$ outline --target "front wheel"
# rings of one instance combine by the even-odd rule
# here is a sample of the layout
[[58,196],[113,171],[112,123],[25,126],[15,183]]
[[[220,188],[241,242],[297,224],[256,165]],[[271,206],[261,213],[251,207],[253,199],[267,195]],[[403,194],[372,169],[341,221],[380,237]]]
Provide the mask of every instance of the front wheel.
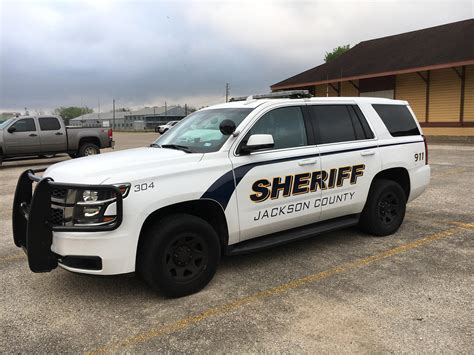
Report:
[[395,233],[402,223],[405,215],[406,207],[406,197],[404,192],[400,185],[393,181],[389,180],[380,179],[374,181],[368,196],[366,204],[360,218],[360,227],[370,234],[377,236],[386,236]]
[[55,154],[49,154],[45,155],[39,155],[39,158],[44,159],[48,159],[53,158],[57,155]]
[[137,271],[152,289],[160,292],[169,297],[181,297],[197,292],[206,286],[214,276],[220,259],[220,245],[218,236],[212,226],[202,219],[195,216],[184,214],[176,214],[157,221],[146,233],[138,251]]

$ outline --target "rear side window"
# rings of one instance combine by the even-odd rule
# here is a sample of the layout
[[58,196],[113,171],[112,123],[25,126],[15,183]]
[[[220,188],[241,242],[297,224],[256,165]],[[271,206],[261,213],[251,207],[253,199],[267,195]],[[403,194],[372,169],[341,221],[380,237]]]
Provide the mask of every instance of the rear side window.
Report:
[[317,122],[314,128],[316,130],[315,134],[319,139],[320,144],[359,140],[373,138],[373,134],[368,125],[361,111],[355,105],[314,105],[309,107],[312,116]]
[[374,104],[373,107],[380,117],[384,123],[390,133],[394,137],[420,135],[420,132],[416,124],[415,119],[410,112],[406,106],[402,105],[394,105]]
[[42,117],[44,118],[39,118],[39,124],[42,131],[48,131],[59,130],[60,128],[60,124],[57,118],[51,117]]

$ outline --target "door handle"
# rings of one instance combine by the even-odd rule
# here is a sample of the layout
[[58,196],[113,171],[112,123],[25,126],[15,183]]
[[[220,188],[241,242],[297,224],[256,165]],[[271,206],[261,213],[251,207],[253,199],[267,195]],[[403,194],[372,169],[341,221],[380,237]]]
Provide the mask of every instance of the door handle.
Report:
[[54,134],[56,135],[60,136],[58,135],[63,135],[63,133],[62,132],[58,132]]
[[361,154],[361,156],[368,156],[375,155],[375,150],[367,150],[363,151],[359,154]]
[[37,137],[37,134],[33,134],[33,133],[28,136],[32,137]]
[[312,165],[317,163],[317,159],[315,158],[311,158],[309,159],[305,159],[298,162],[298,164],[299,166]]

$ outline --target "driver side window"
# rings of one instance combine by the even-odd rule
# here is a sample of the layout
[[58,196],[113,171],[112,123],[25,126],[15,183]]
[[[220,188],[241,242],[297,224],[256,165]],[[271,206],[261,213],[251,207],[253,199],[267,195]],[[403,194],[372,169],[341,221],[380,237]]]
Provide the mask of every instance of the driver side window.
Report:
[[301,108],[297,106],[290,107],[278,108],[267,113],[259,119],[247,134],[243,142],[244,145],[252,134],[272,134],[274,141],[274,145],[273,150],[278,149],[290,148],[304,146],[308,145],[303,114]]
[[36,131],[36,128],[34,120],[31,118],[24,118],[26,119],[21,119],[12,125],[12,127],[15,127],[16,131],[14,132],[25,132]]

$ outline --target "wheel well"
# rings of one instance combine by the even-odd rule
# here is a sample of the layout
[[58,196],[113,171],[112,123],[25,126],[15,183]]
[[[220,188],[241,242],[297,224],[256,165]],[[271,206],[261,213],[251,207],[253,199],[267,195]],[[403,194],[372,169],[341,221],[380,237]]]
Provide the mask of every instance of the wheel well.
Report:
[[100,140],[98,138],[94,137],[84,137],[79,140],[79,143],[78,148],[80,148],[83,144],[87,143],[91,143],[97,145],[100,149]]
[[227,223],[223,209],[216,201],[210,200],[194,200],[192,201],[187,201],[164,207],[155,211],[148,216],[142,226],[139,239],[139,246],[143,239],[144,232],[156,221],[171,214],[184,213],[196,216],[201,218],[208,222],[214,229],[219,237],[223,251],[228,243],[228,228]]
[[405,193],[406,199],[408,200],[410,193],[410,180],[408,171],[404,168],[393,168],[384,170],[375,175],[373,182],[377,179],[382,179],[391,180],[397,183],[401,186]]

